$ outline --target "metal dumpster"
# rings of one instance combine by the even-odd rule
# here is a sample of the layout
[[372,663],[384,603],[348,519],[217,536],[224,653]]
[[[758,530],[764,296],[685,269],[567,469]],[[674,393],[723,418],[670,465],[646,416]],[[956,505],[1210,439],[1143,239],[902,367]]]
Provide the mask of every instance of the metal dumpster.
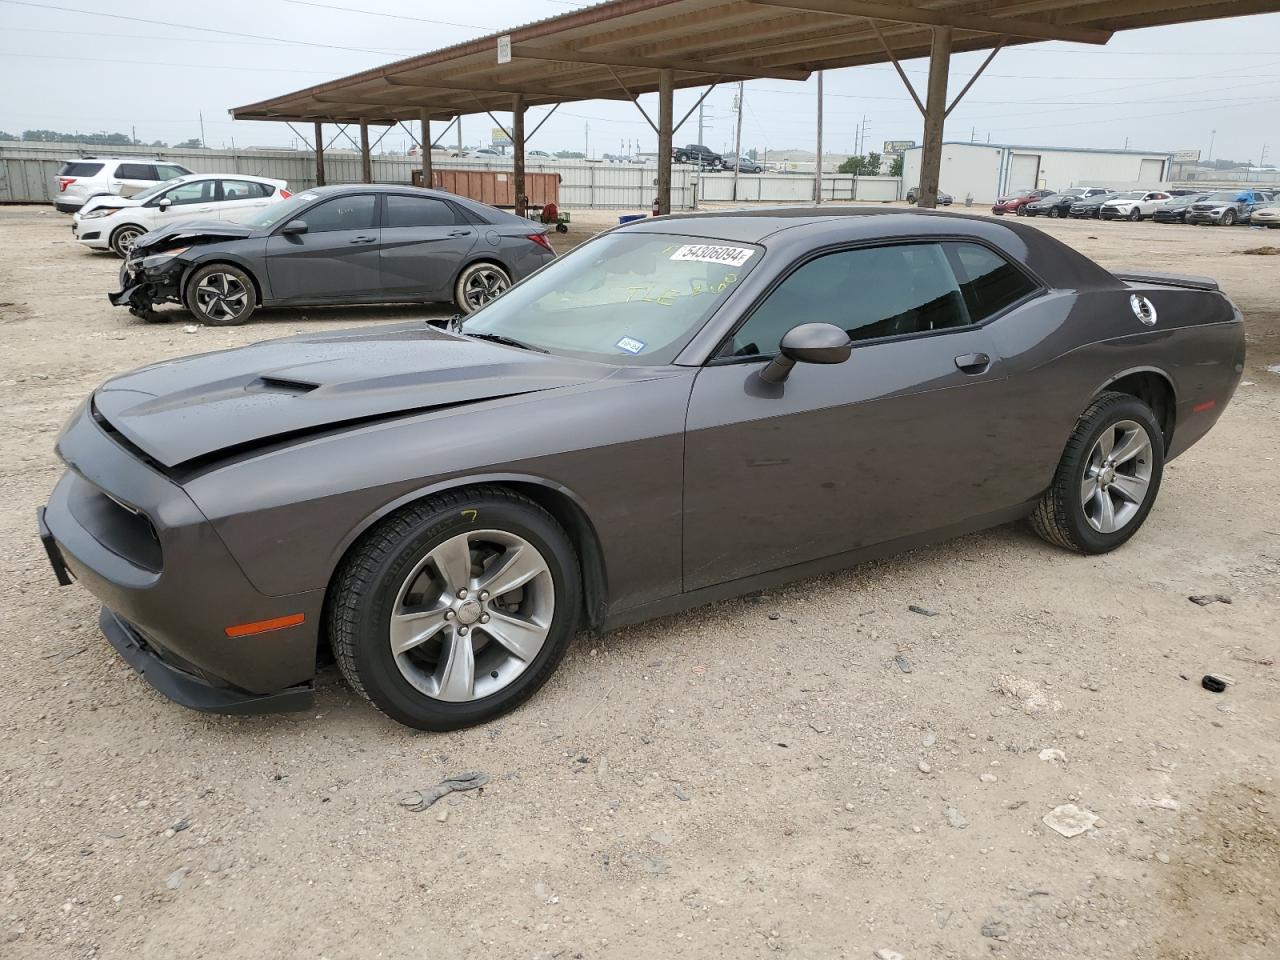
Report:
[[[496,207],[515,208],[513,173],[506,171],[455,169],[432,170],[432,187],[485,203]],[[525,187],[529,208],[538,209],[550,202],[559,205],[560,174],[556,173],[541,173],[525,172]],[[412,178],[414,186],[422,186],[422,170],[413,170]]]

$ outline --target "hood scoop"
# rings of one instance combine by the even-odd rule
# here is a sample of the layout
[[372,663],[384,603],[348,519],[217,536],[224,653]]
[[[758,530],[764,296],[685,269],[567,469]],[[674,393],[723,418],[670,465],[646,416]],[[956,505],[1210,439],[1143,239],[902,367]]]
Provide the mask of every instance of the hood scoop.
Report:
[[250,382],[245,389],[250,391],[273,392],[294,395],[303,395],[317,389],[320,384],[293,379],[267,375]]

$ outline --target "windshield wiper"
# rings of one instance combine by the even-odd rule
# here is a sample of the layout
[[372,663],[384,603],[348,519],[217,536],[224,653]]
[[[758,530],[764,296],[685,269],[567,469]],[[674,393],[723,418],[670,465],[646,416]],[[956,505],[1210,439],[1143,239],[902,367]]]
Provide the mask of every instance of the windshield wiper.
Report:
[[474,333],[468,333],[463,329],[459,329],[464,335],[475,338],[540,353],[549,354],[548,350],[504,335],[486,332]]

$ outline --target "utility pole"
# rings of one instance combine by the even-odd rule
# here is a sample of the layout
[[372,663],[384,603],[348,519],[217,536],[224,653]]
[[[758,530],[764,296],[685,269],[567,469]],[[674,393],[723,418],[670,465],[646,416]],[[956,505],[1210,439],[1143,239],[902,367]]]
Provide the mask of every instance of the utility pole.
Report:
[[[737,177],[742,171],[742,96],[746,91],[746,85],[745,81],[738,81],[737,86],[737,133],[733,134],[733,202],[737,202]],[[1266,156],[1267,148],[1262,146],[1262,155]]]
[[457,152],[460,157],[463,152],[463,138],[461,122],[461,113],[456,118],[456,124],[457,128],[456,132],[457,138]]
[[589,121],[584,121],[584,150],[585,158],[590,160],[589,135]]
[[207,146],[205,136],[202,111],[197,115],[199,116],[200,132],[201,147],[204,148]]
[[1216,137],[1216,128],[1211,131],[1211,137],[1206,162],[1212,161],[1214,145],[1214,141]]
[[698,133],[697,144],[702,145],[704,141],[704,101],[699,103],[698,108]]
[[824,71],[819,70],[817,74],[817,107],[815,181],[814,198],[815,204],[821,204],[822,200],[823,139],[823,87]]

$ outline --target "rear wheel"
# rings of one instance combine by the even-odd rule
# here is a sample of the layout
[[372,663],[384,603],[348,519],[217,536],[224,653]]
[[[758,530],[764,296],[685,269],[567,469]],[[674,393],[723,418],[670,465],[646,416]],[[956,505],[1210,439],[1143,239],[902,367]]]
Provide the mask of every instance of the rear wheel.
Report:
[[329,610],[329,628],[336,661],[350,685],[393,719],[415,728],[442,731],[473,725],[506,713],[534,693],[555,671],[577,627],[581,593],[579,568],[571,540],[553,518],[535,503],[501,487],[482,487],[436,497],[397,512],[371,531],[344,562],[336,577]]
[[1052,218],[1060,218],[1062,215],[1058,207],[1054,206],[1049,209],[1048,217]]
[[211,264],[195,271],[187,282],[184,298],[187,308],[197,320],[207,325],[218,326],[238,325],[249,321],[256,308],[256,289],[252,280],[246,272],[230,264]]
[[126,224],[117,228],[111,235],[110,242],[111,249],[120,257],[126,258],[135,241],[147,231],[143,227],[133,224]]
[[461,272],[455,285],[455,303],[464,314],[469,314],[495,299],[503,293],[511,286],[511,278],[503,268],[493,263],[483,262],[470,265]]
[[1080,418],[1067,445],[1051,485],[1032,515],[1032,526],[1042,538],[1057,545],[1086,554],[1108,553],[1128,540],[1144,522],[1159,490],[1164,462],[1163,434],[1149,406],[1132,395],[1108,392],[1099,395]]

